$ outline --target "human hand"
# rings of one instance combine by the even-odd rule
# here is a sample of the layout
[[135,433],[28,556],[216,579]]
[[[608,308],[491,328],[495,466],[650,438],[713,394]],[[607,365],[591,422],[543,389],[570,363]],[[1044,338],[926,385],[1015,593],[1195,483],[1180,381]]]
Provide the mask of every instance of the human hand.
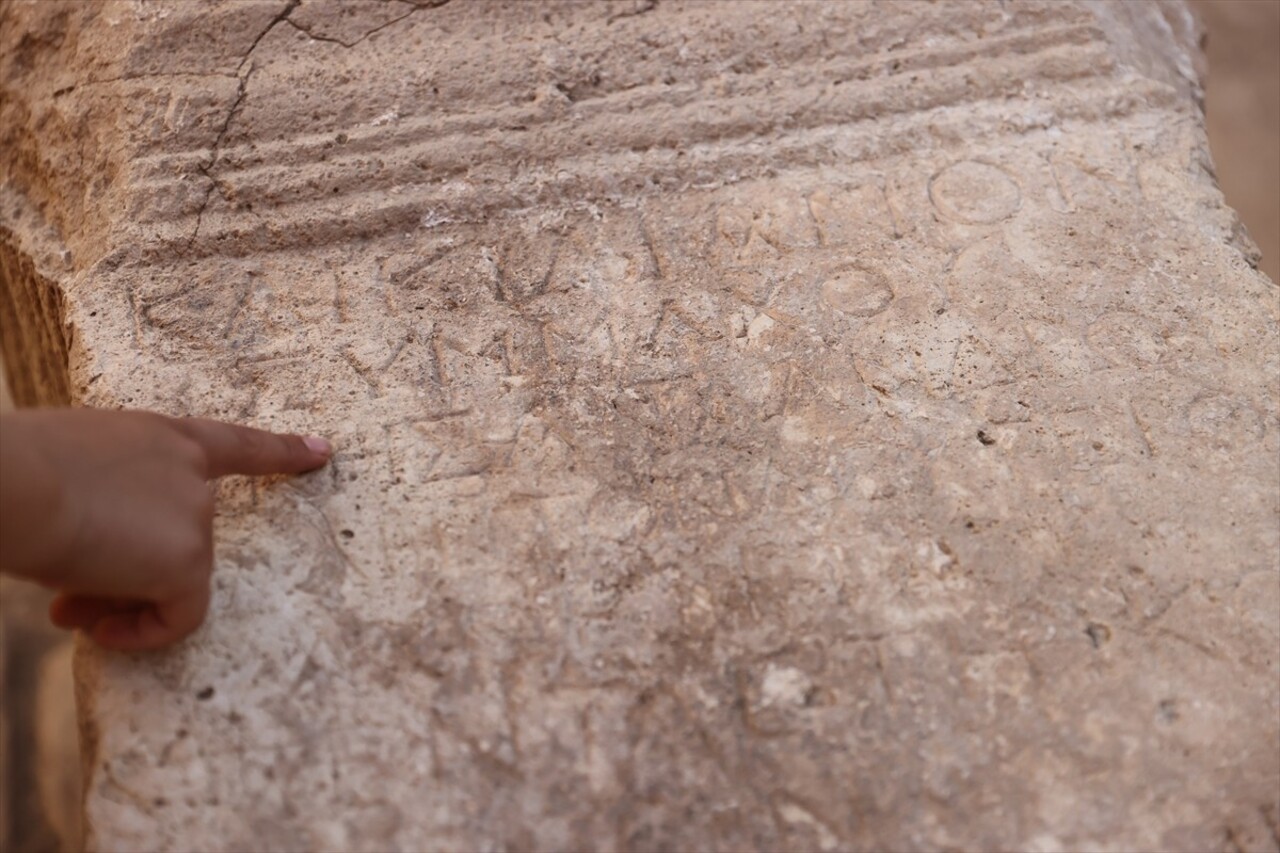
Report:
[[0,570],[35,581],[59,592],[50,607],[50,619],[59,627],[84,630],[103,647],[124,650],[154,649],[191,634],[201,623],[209,606],[214,502],[209,480],[228,474],[299,473],[324,465],[332,450],[324,439],[277,434],[210,420],[171,418],[155,414],[81,408],[20,411],[0,416]]

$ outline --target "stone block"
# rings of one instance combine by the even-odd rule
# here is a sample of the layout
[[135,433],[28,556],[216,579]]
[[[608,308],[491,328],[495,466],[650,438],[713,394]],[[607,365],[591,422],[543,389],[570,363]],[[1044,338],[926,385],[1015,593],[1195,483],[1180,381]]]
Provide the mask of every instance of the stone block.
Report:
[[1280,814],[1280,563],[1280,307],[1214,177],[1200,114],[1195,25],[1180,3],[289,3],[10,3],[0,8],[0,248],[5,318],[39,319],[40,335],[5,347],[8,359],[52,366],[14,394],[216,417],[333,436],[339,451],[329,468],[299,479],[221,482],[215,604],[205,629],[170,653],[129,658],[83,649],[78,664],[89,845],[102,849],[1276,849]]

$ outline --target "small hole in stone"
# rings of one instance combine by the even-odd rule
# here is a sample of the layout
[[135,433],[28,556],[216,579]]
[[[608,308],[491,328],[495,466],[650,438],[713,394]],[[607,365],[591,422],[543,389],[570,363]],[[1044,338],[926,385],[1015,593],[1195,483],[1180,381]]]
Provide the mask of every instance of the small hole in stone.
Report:
[[1107,625],[1100,623],[1089,623],[1085,630],[1094,648],[1099,648],[1111,639],[1111,630]]
[[197,692],[196,697],[198,700],[205,701],[210,699],[214,696],[215,692],[214,688],[212,686],[208,686]]
[[977,437],[981,444],[985,446],[989,446],[996,443],[996,439],[988,434],[985,430],[981,429],[977,431]]
[[349,529],[343,529],[339,532],[341,536],[346,539],[352,539],[355,535],[353,531]]

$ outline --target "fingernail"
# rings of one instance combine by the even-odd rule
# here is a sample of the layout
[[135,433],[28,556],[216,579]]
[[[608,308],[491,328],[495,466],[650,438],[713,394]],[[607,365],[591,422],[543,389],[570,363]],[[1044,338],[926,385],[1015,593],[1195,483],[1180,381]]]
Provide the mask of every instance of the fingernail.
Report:
[[332,446],[330,442],[324,438],[313,436],[304,436],[302,440],[309,450],[320,455],[329,456],[332,451]]

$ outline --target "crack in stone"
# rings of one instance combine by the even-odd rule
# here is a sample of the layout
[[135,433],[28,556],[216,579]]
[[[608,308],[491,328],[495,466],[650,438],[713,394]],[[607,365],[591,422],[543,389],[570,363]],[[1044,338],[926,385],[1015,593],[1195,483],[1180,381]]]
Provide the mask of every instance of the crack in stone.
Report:
[[606,24],[610,25],[619,20],[632,17],[637,17],[648,13],[656,9],[658,4],[658,0],[644,0],[633,7],[609,16],[606,20]]
[[416,12],[425,9],[438,8],[447,4],[450,0],[430,0],[424,3],[418,3],[411,0],[401,0],[410,6],[409,10],[402,15],[387,21],[369,30],[352,42],[347,42],[335,37],[318,35],[313,32],[306,26],[295,21],[286,15],[283,20],[291,26],[314,40],[337,44],[348,49],[353,48],[375,34],[410,17]]
[[284,9],[275,16],[251,44],[237,67],[237,74],[249,60],[259,44],[280,22],[284,20],[301,4],[301,0],[289,0]]
[[253,70],[251,65],[250,71],[239,79],[236,95],[231,107],[211,147],[209,162],[197,165],[198,170],[208,181],[200,207],[197,212],[194,230],[187,244],[188,251],[198,237],[203,217],[211,196],[218,183],[211,172],[218,159],[221,145],[229,128],[230,124],[244,99],[248,80]]
[[234,100],[213,142],[208,162],[197,166],[198,170],[209,182],[196,215],[196,224],[184,250],[184,254],[189,251],[198,238],[203,218],[213,192],[216,187],[225,200],[227,197],[225,191],[211,173],[219,158],[220,150],[231,123],[242,104],[246,95],[248,82],[257,66],[251,65],[242,75],[240,72],[251,58],[259,43],[282,21],[287,20],[289,14],[300,5],[301,0],[290,0],[285,6],[254,39],[238,64],[236,70],[238,85]]
[[198,165],[198,170],[209,182],[196,215],[196,222],[192,233],[183,250],[183,254],[188,253],[198,238],[205,213],[215,188],[226,201],[231,202],[225,189],[211,173],[217,163],[223,141],[236,114],[239,110],[246,96],[248,81],[256,69],[251,63],[247,71],[241,72],[250,60],[260,42],[280,23],[286,23],[315,40],[337,43],[347,48],[351,48],[378,32],[409,17],[422,9],[440,8],[451,0],[427,0],[423,2],[402,0],[411,6],[407,12],[370,30],[353,42],[348,43],[336,38],[315,35],[306,28],[290,18],[291,13],[301,5],[301,0],[290,0],[285,6],[254,39],[237,66],[235,75],[239,80],[235,98],[213,142],[208,162]]
[[168,79],[178,77],[194,77],[198,78],[217,77],[230,78],[238,76],[232,73],[216,72],[154,72],[84,80],[55,90],[52,94],[52,98],[59,98],[72,93],[78,89],[88,86],[156,79]]

